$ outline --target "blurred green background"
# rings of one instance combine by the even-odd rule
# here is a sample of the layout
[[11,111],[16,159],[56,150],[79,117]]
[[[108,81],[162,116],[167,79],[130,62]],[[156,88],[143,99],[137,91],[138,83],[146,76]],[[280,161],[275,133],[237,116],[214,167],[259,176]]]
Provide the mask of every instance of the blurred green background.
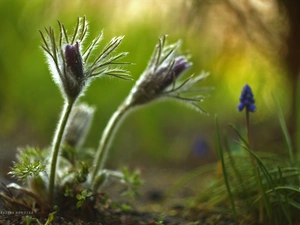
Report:
[[[11,1],[0,0],[1,33],[0,58],[1,79],[0,84],[0,153],[2,160],[11,158],[17,146],[34,146],[45,147],[50,145],[63,102],[58,89],[54,83],[48,70],[44,55],[40,47],[41,39],[38,30],[51,26],[57,29],[57,20],[61,21],[71,32],[78,16],[86,16],[90,26],[90,33],[87,42],[104,30],[103,46],[114,36],[125,35],[119,51],[126,51],[130,53],[125,60],[135,64],[127,68],[136,80],[145,68],[159,37],[164,34],[168,34],[168,43],[183,40],[182,50],[191,53],[193,65],[186,75],[201,73],[202,69],[212,74],[198,86],[215,88],[201,105],[211,116],[206,116],[174,102],[162,101],[135,111],[125,120],[115,137],[108,163],[113,168],[124,166],[173,166],[186,165],[190,167],[199,166],[214,159],[214,115],[218,115],[222,130],[228,129],[226,124],[233,123],[242,127],[244,123],[244,113],[239,113],[236,109],[242,87],[247,83],[252,87],[258,111],[251,116],[255,147],[262,150],[266,147],[271,150],[281,138],[279,126],[272,96],[272,92],[278,98],[286,116],[291,113],[293,92],[292,85],[294,81],[288,74],[284,60],[286,38],[289,32],[286,13],[277,1],[246,0],[242,1],[201,0],[76,0],[72,1],[52,0]],[[94,81],[81,101],[97,107],[95,118],[85,146],[96,149],[102,132],[109,118],[125,97],[134,83],[105,77]],[[2,171],[6,168],[2,163]]]

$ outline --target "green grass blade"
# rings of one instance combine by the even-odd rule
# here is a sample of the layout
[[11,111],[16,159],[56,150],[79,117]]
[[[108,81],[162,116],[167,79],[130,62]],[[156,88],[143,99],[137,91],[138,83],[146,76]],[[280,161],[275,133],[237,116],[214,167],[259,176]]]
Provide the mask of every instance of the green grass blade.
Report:
[[299,210],[300,210],[300,203],[292,199],[288,198],[288,201],[289,205],[293,206],[294,207]]
[[293,191],[300,194],[300,189],[298,187],[286,186],[278,186],[272,189],[267,190],[266,193],[271,193],[275,191],[282,190],[286,190]]
[[273,98],[277,109],[279,122],[285,139],[285,141],[287,145],[289,155],[290,159],[291,165],[294,165],[295,161],[295,157],[293,151],[292,144],[290,136],[288,132],[287,126],[285,120],[282,109],[278,101],[273,94]]
[[[291,213],[290,211],[288,198],[286,193],[285,191],[283,195],[284,195],[285,209],[287,210],[285,211],[287,219],[288,219],[289,225],[292,225]],[[278,165],[278,173],[280,177],[280,184],[284,183],[283,176],[282,172],[280,167]]]
[[227,174],[227,169],[225,164],[223,150],[221,141],[220,137],[220,133],[218,119],[216,115],[215,119],[217,135],[218,149],[217,147],[218,154],[220,158],[221,161],[223,174],[225,182],[226,187],[231,204],[233,212],[235,217],[237,216],[236,209],[234,201],[234,198],[231,191],[229,181]]
[[[287,210],[284,204],[281,199],[282,199],[280,195],[275,188],[277,186],[271,175],[269,174],[268,169],[267,169],[262,161],[255,152],[254,152],[249,148],[249,144],[247,142],[241,135],[236,128],[232,125],[230,125],[241,139],[244,142],[242,143],[246,146],[242,146],[245,150],[249,152],[255,159],[260,169],[264,175],[265,179],[266,179],[269,186],[274,192],[278,200],[279,200],[280,206],[284,213],[287,217],[288,219],[288,215]],[[278,216],[276,213],[271,213],[273,217],[269,217],[269,218],[274,220],[276,222],[276,218],[275,220],[273,219]],[[266,206],[265,204],[266,209],[270,210],[272,209],[269,201]],[[259,177],[258,176],[259,181],[258,185],[260,185],[259,183],[263,184]],[[262,195],[264,194],[262,191]],[[259,170],[258,173],[259,175]]]
[[256,168],[256,174],[255,179],[256,177],[256,182],[260,191],[261,195],[260,197],[262,198],[265,208],[266,211],[269,218],[272,218],[272,210],[271,205],[267,196],[264,190],[263,183],[262,185],[262,180],[260,176],[260,173],[257,166]]
[[[260,168],[268,182],[271,188],[270,191],[271,189],[274,193],[279,202],[280,206],[282,210],[288,219],[289,217],[289,216],[287,208],[282,200],[282,197],[281,197],[279,192],[277,191],[279,190],[278,187],[272,177],[269,173],[266,167],[265,167],[263,163],[257,155],[251,149],[243,148],[247,151],[254,156]],[[276,212],[275,215],[273,212],[273,218],[277,216]],[[268,194],[268,192],[265,192],[265,194]],[[270,206],[270,203],[267,204]]]
[[241,184],[242,192],[246,194],[247,198],[247,200],[249,196],[247,190],[246,192],[246,188],[244,182],[240,173],[236,165],[235,160],[231,152],[228,141],[228,139],[226,136],[225,141],[225,147],[227,150],[228,154],[229,162],[233,170],[234,174],[239,182],[240,186]]

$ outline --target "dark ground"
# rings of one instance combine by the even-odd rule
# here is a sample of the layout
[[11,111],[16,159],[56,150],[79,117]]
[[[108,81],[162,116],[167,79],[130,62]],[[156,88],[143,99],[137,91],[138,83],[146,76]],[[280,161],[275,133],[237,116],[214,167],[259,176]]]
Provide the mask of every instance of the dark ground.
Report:
[[[117,184],[112,183],[104,189],[97,201],[91,202],[81,211],[68,207],[60,210],[51,224],[64,225],[64,224],[101,225],[218,225],[234,225],[239,224],[235,220],[226,214],[221,214],[210,210],[190,208],[186,203],[186,198],[195,195],[195,191],[184,186],[176,198],[167,198],[167,191],[176,180],[186,172],[170,170],[157,171],[158,169],[144,171],[142,176],[145,182],[141,190],[141,195],[134,200],[122,197],[119,193],[122,188]],[[39,219],[42,225],[46,223],[49,213],[41,214],[40,213],[32,214],[29,209],[25,209],[20,206],[16,206],[15,209],[11,209],[2,200],[0,211],[0,224],[26,224],[26,215]],[[39,224],[33,221],[31,224]],[[7,180],[1,180],[3,181],[7,183]],[[5,187],[2,184],[2,189]]]

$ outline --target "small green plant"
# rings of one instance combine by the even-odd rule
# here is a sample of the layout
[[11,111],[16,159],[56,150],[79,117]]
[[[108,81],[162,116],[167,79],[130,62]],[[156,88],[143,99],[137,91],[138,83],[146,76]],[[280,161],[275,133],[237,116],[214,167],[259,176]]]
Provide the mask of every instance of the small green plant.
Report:
[[19,149],[20,153],[17,155],[19,156],[18,161],[20,162],[15,162],[12,171],[9,173],[17,177],[22,180],[25,181],[30,177],[35,177],[39,175],[41,173],[46,171],[46,166],[45,164],[40,162],[37,158],[31,157],[28,154],[29,151],[40,151],[37,149],[27,148],[25,149]]
[[38,225],[42,225],[42,223],[37,219],[30,216],[26,216],[25,221],[26,219],[26,225],[31,225],[33,221],[34,222],[38,224]]
[[[166,36],[160,38],[147,67],[133,87],[128,96],[112,116],[103,132],[97,149],[93,152],[86,150],[83,145],[93,119],[94,108],[80,102],[80,98],[95,77],[110,76],[126,80],[132,80],[128,72],[120,67],[132,64],[120,61],[128,54],[125,52],[113,54],[122,42],[123,36],[115,37],[94,57],[94,52],[98,44],[102,40],[103,32],[98,36],[84,49],[83,45],[88,32],[88,24],[85,18],[78,18],[74,31],[70,35],[62,23],[58,22],[58,34],[52,27],[46,28],[40,32],[42,40],[42,48],[46,56],[53,79],[58,86],[64,100],[64,106],[50,147],[43,149],[28,147],[19,149],[16,160],[10,174],[23,182],[23,186],[13,183],[7,186],[8,189],[13,189],[31,198],[26,204],[22,205],[23,198],[18,202],[15,197],[9,197],[1,192],[0,196],[11,205],[17,204],[30,208],[36,212],[50,213],[48,219],[51,223],[57,210],[50,214],[53,205],[60,205],[60,212],[70,208],[90,213],[96,208],[88,205],[95,203],[101,189],[108,179],[116,178],[126,186],[123,196],[132,197],[139,193],[138,189],[142,183],[139,171],[131,172],[125,168],[119,171],[113,171],[105,169],[105,164],[111,143],[118,126],[128,113],[134,109],[148,104],[158,99],[167,98],[172,99],[189,104],[199,111],[205,113],[198,104],[205,97],[199,94],[206,89],[194,88],[198,82],[207,77],[208,73],[202,73],[198,76],[191,76],[182,81],[178,81],[180,76],[192,65],[188,56],[179,52],[181,41],[170,45],[166,45]],[[38,223],[38,219],[27,217],[27,223],[34,221]],[[94,158],[94,163],[90,162],[90,158]],[[124,206],[124,210],[129,208]]]
[[125,203],[122,203],[120,206],[121,211],[124,212],[130,212],[132,209],[133,208],[129,205]]
[[[50,225],[53,221],[54,220],[56,215],[59,210],[60,209],[56,206],[54,206],[54,212],[50,213],[49,212],[48,218],[44,225]],[[26,219],[26,225],[31,225],[33,221],[34,222],[38,224],[38,225],[42,225],[42,223],[36,218],[34,218],[30,216],[26,216],[25,221]]]
[[[246,110],[246,138],[235,126],[230,125],[239,138],[239,141],[230,142],[226,136],[223,142],[221,137],[217,118],[216,117],[217,140],[217,150],[220,160],[217,169],[217,174],[222,174],[208,185],[208,186],[198,198],[196,204],[218,212],[227,213],[235,217],[239,224],[251,224],[256,221],[262,224],[298,224],[300,220],[298,212],[300,208],[300,192],[298,187],[300,186],[300,174],[299,163],[291,150],[291,142],[286,127],[282,111],[275,98],[275,102],[277,106],[278,116],[287,146],[288,151],[287,157],[271,152],[253,151],[250,139],[250,128],[249,112],[255,112],[254,98],[250,86],[246,85],[243,89],[238,108],[239,111]],[[196,173],[190,175],[194,180],[200,173],[216,171],[210,165],[206,168],[199,168]],[[179,182],[181,185],[189,180],[184,180]],[[227,191],[227,195],[223,194]]]
[[89,191],[86,189],[84,190],[79,194],[76,195],[76,197],[78,201],[76,205],[77,209],[78,208],[82,207],[83,203],[85,202],[87,198],[92,196],[93,193]]

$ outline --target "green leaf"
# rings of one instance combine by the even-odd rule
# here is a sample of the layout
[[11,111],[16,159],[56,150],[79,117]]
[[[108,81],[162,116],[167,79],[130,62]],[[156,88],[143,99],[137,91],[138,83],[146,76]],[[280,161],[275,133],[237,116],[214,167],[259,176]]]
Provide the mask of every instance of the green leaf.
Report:
[[76,204],[76,208],[78,208],[82,207],[83,203],[83,201],[78,201]]
[[123,168],[121,172],[122,172],[123,176],[123,178],[121,181],[127,185],[127,189],[123,194],[124,196],[133,197],[138,194],[139,194],[139,190],[138,192],[139,187],[143,184],[142,180],[140,178],[140,173],[139,171],[135,171],[132,173],[127,169],[129,168]]
[[46,225],[50,225],[51,223],[55,218],[55,217],[59,210],[58,206],[54,205],[56,206],[53,207],[55,211],[49,214],[48,218],[45,224]]
[[24,181],[28,178],[31,177],[37,177],[41,172],[45,172],[46,168],[46,164],[41,161],[33,160],[29,158],[25,158],[24,156],[23,160],[18,163],[14,162],[14,164],[11,172],[8,173],[12,175],[12,176]]
[[93,193],[89,191],[86,189],[84,189],[81,193],[76,195],[76,197],[78,201],[76,205],[77,208],[80,208],[85,200],[87,199],[85,198],[91,197]]
[[80,168],[76,171],[75,176],[78,182],[81,183],[85,182],[87,179],[88,174],[89,172],[89,168],[84,162],[80,162],[79,167]]

